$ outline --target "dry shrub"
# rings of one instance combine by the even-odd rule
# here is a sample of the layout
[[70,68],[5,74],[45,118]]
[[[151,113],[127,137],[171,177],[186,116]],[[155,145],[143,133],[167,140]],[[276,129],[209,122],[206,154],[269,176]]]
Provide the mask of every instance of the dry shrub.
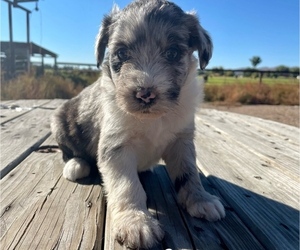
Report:
[[235,86],[236,90],[235,91],[240,93],[236,97],[236,99],[228,100],[231,102],[238,102],[244,104],[272,104],[270,99],[269,97],[271,90],[271,89],[270,85],[260,84],[245,84],[241,89],[241,86]]
[[62,78],[61,76],[51,75],[46,75],[37,77],[33,74],[25,74],[19,76],[16,78],[6,82],[1,83],[1,100],[16,99],[45,99],[60,98],[65,99],[73,97],[83,89],[83,87],[77,85],[76,88],[74,84],[71,80]]
[[[205,101],[210,102],[221,102],[231,104],[238,103],[247,104],[295,105],[299,105],[299,84],[264,84],[249,83],[245,84],[205,85]],[[82,84],[75,83],[68,78],[64,78],[58,75],[48,74],[38,77],[33,74],[24,74],[10,81],[1,83],[1,100],[18,99],[47,99],[58,98],[67,99],[72,97],[79,93],[84,87]]]
[[294,105],[299,105],[299,96],[300,94],[299,89],[299,85],[297,84],[279,84],[275,86],[277,87],[272,88],[272,90],[270,94],[270,99],[273,100],[273,104],[277,104]]
[[205,101],[210,102],[222,102],[230,104],[238,103],[245,104],[252,104],[289,105],[299,105],[299,84],[261,84],[249,83],[247,84],[241,84],[219,85],[206,85],[204,89],[205,91]]

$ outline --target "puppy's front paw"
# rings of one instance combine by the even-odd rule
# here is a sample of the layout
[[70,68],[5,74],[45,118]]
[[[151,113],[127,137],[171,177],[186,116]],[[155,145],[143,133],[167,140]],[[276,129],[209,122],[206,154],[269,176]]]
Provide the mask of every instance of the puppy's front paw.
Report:
[[220,201],[218,197],[211,195],[207,192],[203,191],[196,195],[193,195],[189,201],[186,208],[190,215],[194,217],[203,218],[209,221],[216,221],[221,219],[225,217],[225,211],[224,207]]
[[160,227],[158,221],[152,218],[152,217],[149,213],[141,211],[134,211],[130,210],[128,211],[120,212],[115,215],[113,225],[115,237],[119,243],[123,244],[127,247],[134,249],[139,248],[149,248],[161,241],[164,236],[164,232]]

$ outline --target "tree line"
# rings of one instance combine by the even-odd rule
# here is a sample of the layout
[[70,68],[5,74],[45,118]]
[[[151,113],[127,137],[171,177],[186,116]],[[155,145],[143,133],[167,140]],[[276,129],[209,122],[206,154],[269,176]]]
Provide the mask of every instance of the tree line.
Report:
[[220,76],[236,76],[239,74],[236,72],[242,72],[244,77],[257,77],[263,73],[264,77],[273,77],[275,78],[279,76],[292,77],[294,77],[299,76],[300,72],[299,67],[288,67],[284,65],[280,65],[270,70],[261,70],[257,69],[257,65],[261,63],[262,61],[261,57],[257,56],[254,56],[248,60],[251,62],[252,67],[248,67],[241,69],[225,69],[222,67],[213,67],[212,69],[206,70],[212,72],[213,74],[217,74]]
[[272,77],[276,78],[280,76],[289,77],[295,77],[299,75],[300,73],[299,67],[289,67],[282,65],[276,67],[271,70],[260,70],[255,68],[249,67],[244,68],[240,69],[225,69],[222,67],[214,67],[210,69],[206,70],[212,73],[213,74],[221,76],[237,76],[238,72],[242,72],[244,77],[254,77],[258,76],[262,71],[265,78],[266,77]]

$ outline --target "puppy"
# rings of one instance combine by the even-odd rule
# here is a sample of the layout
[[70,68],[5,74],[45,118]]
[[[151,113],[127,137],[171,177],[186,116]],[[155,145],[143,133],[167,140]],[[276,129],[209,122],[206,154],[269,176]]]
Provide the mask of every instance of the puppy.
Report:
[[72,181],[88,176],[90,172],[90,166],[96,163],[103,179],[103,183],[107,196],[107,205],[112,217],[112,226],[116,240],[131,248],[143,247],[149,248],[162,239],[164,234],[157,220],[152,217],[146,206],[146,195],[138,177],[138,172],[146,170],[154,166],[161,158],[165,161],[167,170],[176,190],[179,203],[193,216],[213,221],[219,220],[225,216],[224,208],[218,198],[207,193],[200,182],[195,159],[194,132],[194,114],[202,95],[201,85],[196,78],[197,61],[193,54],[197,50],[201,69],[205,68],[212,56],[212,42],[206,31],[201,27],[195,14],[185,12],[173,3],[162,0],[140,0],[132,3],[122,10],[115,6],[111,13],[105,17],[96,40],[96,54],[98,65],[102,65],[102,76],[92,85],[83,90],[80,94],[67,102],[56,111],[51,124],[53,133],[63,153],[63,158],[66,162],[63,172],[65,178]]

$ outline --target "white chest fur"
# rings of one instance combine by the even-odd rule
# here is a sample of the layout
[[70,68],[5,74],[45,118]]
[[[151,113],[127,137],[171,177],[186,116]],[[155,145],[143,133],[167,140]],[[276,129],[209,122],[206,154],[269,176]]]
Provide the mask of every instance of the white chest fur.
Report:
[[177,134],[181,132],[188,127],[193,126],[195,110],[201,100],[201,96],[202,92],[200,83],[195,79],[188,81],[181,89],[180,96],[177,104],[174,103],[174,108],[168,113],[158,118],[141,119],[130,114],[127,114],[122,111],[117,109],[115,102],[111,102],[105,107],[105,111],[109,111],[104,114],[102,126],[102,134],[110,134],[116,141],[112,144],[130,147],[135,153],[137,166],[139,171],[145,170],[153,166],[161,157],[167,146],[176,139]]
[[192,126],[194,120],[195,108],[200,101],[199,92],[199,83],[196,80],[189,85],[183,87],[180,100],[173,111],[159,118],[152,120],[133,121],[134,133],[130,139],[130,143],[134,148],[137,154],[138,170],[144,170],[153,166],[161,157],[164,152],[166,147],[176,139],[177,134],[181,132],[188,127]]

